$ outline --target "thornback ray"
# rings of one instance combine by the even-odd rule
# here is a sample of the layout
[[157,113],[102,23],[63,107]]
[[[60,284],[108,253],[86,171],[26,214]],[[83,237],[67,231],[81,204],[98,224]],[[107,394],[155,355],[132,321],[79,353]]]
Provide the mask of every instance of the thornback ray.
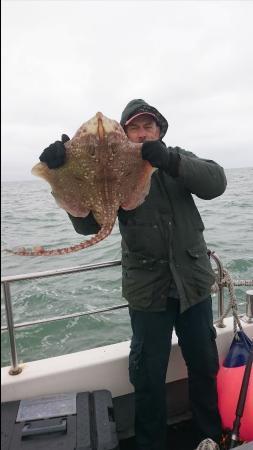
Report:
[[136,144],[129,141],[123,129],[119,123],[99,113],[86,122],[78,129],[73,138],[65,143],[66,157],[64,165],[56,169],[49,169],[45,163],[40,162],[33,167],[32,174],[46,180],[52,188],[52,194],[58,206],[75,217],[85,218],[91,212],[101,228],[92,238],[72,246],[62,248],[46,249],[40,245],[31,250],[24,248],[8,251],[14,254],[22,256],[51,256],[67,254],[87,248],[105,239],[112,231],[120,207],[126,210],[133,210],[143,203],[149,192],[152,173],[156,170],[148,162],[143,160],[141,154],[141,144]]

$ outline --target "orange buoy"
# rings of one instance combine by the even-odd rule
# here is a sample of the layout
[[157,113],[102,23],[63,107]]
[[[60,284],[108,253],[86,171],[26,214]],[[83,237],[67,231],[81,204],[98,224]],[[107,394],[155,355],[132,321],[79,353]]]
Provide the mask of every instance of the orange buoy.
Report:
[[[229,350],[228,354],[219,370],[217,378],[218,400],[219,411],[221,416],[223,428],[232,430],[236,416],[236,412],[244,375],[245,369],[253,343],[243,331],[238,331],[235,335]],[[249,378],[247,381],[247,389],[243,412],[241,420],[239,432],[240,440],[245,441],[253,441],[253,372],[251,367]]]

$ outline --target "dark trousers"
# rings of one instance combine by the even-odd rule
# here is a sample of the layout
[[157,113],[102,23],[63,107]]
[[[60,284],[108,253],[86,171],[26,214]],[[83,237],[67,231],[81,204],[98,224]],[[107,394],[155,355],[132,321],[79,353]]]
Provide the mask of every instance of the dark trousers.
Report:
[[215,340],[216,332],[213,326],[212,304],[211,297],[194,306],[182,314],[179,313],[179,299],[168,298],[167,310],[162,312],[150,312],[136,311],[130,308],[130,315],[133,334],[129,359],[129,372],[130,380],[135,389],[135,426],[136,444],[138,450],[164,450],[166,445],[166,404],[165,385],[166,375],[170,352],[173,327],[175,328],[181,350],[188,369],[189,387],[189,395],[193,417],[198,433],[198,441],[208,437],[218,442],[221,434],[221,423],[217,405],[216,375],[219,367],[217,349]]

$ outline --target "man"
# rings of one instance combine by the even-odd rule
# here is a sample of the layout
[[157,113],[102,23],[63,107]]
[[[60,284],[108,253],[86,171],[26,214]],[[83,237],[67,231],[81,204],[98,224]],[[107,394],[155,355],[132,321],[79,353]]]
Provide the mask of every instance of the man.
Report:
[[[142,143],[142,158],[158,169],[152,175],[150,192],[142,205],[131,211],[118,210],[119,227],[122,237],[122,281],[123,295],[128,301],[133,334],[129,359],[129,376],[135,390],[135,424],[136,444],[138,450],[164,450],[166,446],[166,416],[165,383],[167,367],[170,353],[172,332],[175,328],[188,371],[189,381],[189,394],[193,416],[198,432],[198,441],[208,437],[218,442],[221,434],[221,424],[217,406],[216,376],[218,369],[218,358],[215,340],[216,335],[213,323],[210,289],[214,281],[214,276],[207,253],[207,249],[203,236],[204,226],[191,194],[207,200],[217,197],[225,191],[226,181],[223,169],[216,162],[199,158],[192,153],[179,148],[166,147],[162,140],[168,128],[168,122],[157,109],[140,99],[130,101],[122,113],[121,124],[129,139],[136,143]],[[52,167],[57,167],[64,162],[65,149],[63,143],[58,141],[43,152],[40,159]],[[90,234],[98,231],[99,227],[91,213],[86,219],[70,217],[77,233]]]

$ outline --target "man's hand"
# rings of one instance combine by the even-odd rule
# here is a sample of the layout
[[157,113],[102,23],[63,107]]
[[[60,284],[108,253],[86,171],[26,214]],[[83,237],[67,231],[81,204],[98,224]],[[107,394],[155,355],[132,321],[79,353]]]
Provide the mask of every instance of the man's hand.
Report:
[[153,141],[147,141],[143,143],[141,151],[142,151],[142,159],[149,161],[152,166],[163,170],[168,172],[171,176],[176,177],[178,176],[179,165],[180,161],[180,156],[178,152],[179,147],[173,148],[166,148],[165,144],[158,140]]
[[71,139],[65,134],[62,134],[61,141],[57,141],[50,145],[43,151],[39,158],[41,162],[42,162],[46,163],[49,169],[55,169],[61,166],[65,163],[66,155],[66,150],[64,144],[66,142]]
[[149,161],[152,166],[155,167],[165,170],[169,170],[170,158],[169,152],[166,147],[161,141],[157,140],[154,141],[147,141],[143,143],[142,148],[142,158],[145,160]]

